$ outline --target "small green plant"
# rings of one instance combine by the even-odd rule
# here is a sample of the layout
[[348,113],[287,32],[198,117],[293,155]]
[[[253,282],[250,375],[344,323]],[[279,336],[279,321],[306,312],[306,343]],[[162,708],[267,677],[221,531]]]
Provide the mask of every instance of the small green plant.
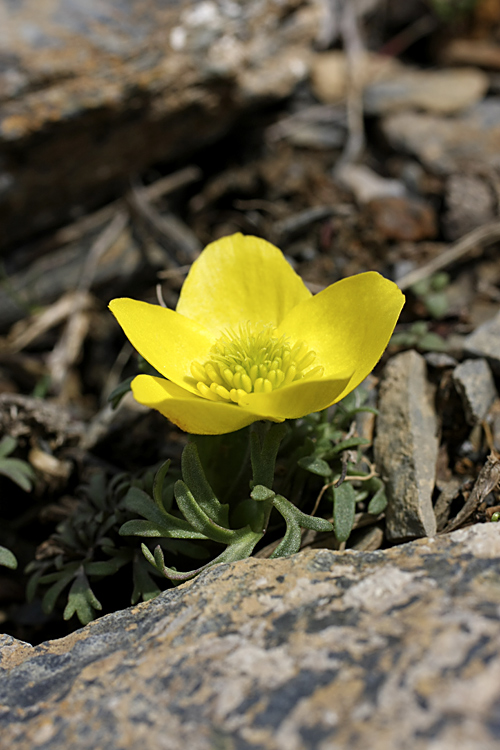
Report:
[[414,294],[424,305],[427,311],[431,317],[438,320],[442,318],[448,313],[449,305],[446,290],[450,282],[450,278],[448,274],[444,272],[439,272],[413,285],[411,289]]
[[17,447],[18,443],[16,439],[10,436],[4,436],[0,442],[0,474],[7,477],[26,492],[31,492],[36,476],[30,464],[20,459],[11,457],[11,455]]
[[[104,471],[98,471],[79,490],[80,498],[65,520],[60,523],[55,532],[46,543],[39,548],[38,557],[27,565],[26,572],[31,574],[27,589],[28,600],[32,600],[39,586],[47,587],[42,599],[43,610],[48,614],[53,611],[60,596],[67,590],[67,600],[63,616],[68,621],[75,613],[82,624],[89,623],[103,607],[92,589],[92,583],[115,576],[124,566],[129,566],[131,583],[130,601],[135,604],[139,599],[146,600],[157,595],[161,589],[150,576],[155,573],[144,558],[137,544],[121,539],[118,534],[119,527],[132,517],[126,506],[125,497],[131,488],[151,490],[154,472],[148,470],[140,479],[124,474],[117,475],[109,481]],[[175,554],[179,551],[177,542],[165,541],[170,553]]]
[[[142,537],[210,542],[223,547],[216,556],[200,567],[183,572],[165,562],[165,545],[158,544],[153,551],[144,543],[141,548],[148,562],[167,578],[176,581],[187,580],[217,562],[232,562],[249,556],[268,530],[276,532],[283,524],[284,532],[270,556],[274,558],[292,554],[300,549],[303,529],[325,532],[334,531],[339,542],[346,541],[352,531],[357,503],[366,501],[368,514],[379,515],[387,503],[382,481],[360,465],[360,447],[369,444],[368,440],[352,434],[353,420],[361,411],[375,411],[364,404],[366,396],[359,388],[335,408],[297,420],[291,425],[258,423],[249,430],[252,473],[249,489],[236,491],[229,503],[221,503],[208,480],[195,441],[188,443],[182,455],[182,478],[173,484],[173,498],[169,491],[165,504],[164,484],[169,470],[168,461],[157,472],[151,494],[137,487],[130,487],[124,502],[128,509],[141,516],[142,520],[129,520],[120,528],[120,534]],[[306,512],[300,506],[315,487],[320,491],[319,499],[325,499],[320,511],[329,515],[331,519]],[[275,466],[277,457],[283,470],[282,477],[275,477]],[[316,481],[308,492],[303,492],[309,477]],[[290,491],[293,502],[284,496],[285,489]]]
[[390,345],[408,349],[414,348],[424,352],[430,351],[441,352],[447,352],[449,348],[447,341],[438,334],[429,330],[429,324],[425,321],[416,321],[406,330],[396,332],[392,337],[390,341]]

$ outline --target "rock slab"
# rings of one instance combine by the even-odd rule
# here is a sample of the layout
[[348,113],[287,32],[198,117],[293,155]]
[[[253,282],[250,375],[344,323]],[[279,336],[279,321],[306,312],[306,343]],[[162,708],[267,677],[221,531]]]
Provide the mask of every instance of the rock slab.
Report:
[[500,739],[500,530],[498,524],[478,525],[435,539],[419,540],[384,551],[365,553],[310,550],[290,558],[275,560],[250,559],[235,564],[217,566],[195,580],[142,605],[104,617],[68,637],[32,648],[5,635],[0,642],[0,745],[11,750],[78,750],[154,748],[161,750],[319,750],[430,750],[497,750]]
[[432,500],[438,451],[437,422],[432,396],[426,375],[426,364],[424,358],[415,351],[408,351],[391,359],[387,365],[379,397],[379,415],[377,421],[377,436],[374,444],[376,465],[386,485],[388,504],[386,514],[387,521],[386,530],[389,539],[403,539],[424,536],[433,536],[436,532],[436,521],[432,505]]
[[175,160],[221,137],[242,113],[259,103],[287,96],[307,72],[307,59],[318,28],[321,9],[318,0],[298,4],[295,0],[247,2],[243,0],[144,0],[138,3],[121,0],[0,0],[0,221],[2,228],[0,247],[77,216],[84,210],[102,203],[123,190],[129,177],[158,160]]
[[489,365],[484,358],[466,360],[456,367],[453,372],[453,378],[463,403],[467,421],[471,424],[482,421],[486,416],[490,408],[498,395],[496,390],[494,380]]

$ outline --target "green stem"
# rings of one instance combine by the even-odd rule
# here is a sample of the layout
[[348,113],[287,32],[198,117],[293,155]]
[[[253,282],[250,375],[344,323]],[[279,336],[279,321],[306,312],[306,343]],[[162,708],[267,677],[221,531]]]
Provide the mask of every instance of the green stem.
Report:
[[[250,436],[250,442],[252,473],[252,488],[256,486],[261,485],[271,490],[274,482],[275,464],[280,444],[288,429],[286,423],[272,424],[267,421],[253,424]],[[272,499],[257,502],[257,516],[255,520],[260,531],[265,532],[273,506]]]
[[275,466],[278,450],[282,440],[288,429],[286,423],[272,424],[267,422],[254,424],[250,436],[251,460],[253,476],[252,479],[252,486],[262,485],[271,489],[274,481]]

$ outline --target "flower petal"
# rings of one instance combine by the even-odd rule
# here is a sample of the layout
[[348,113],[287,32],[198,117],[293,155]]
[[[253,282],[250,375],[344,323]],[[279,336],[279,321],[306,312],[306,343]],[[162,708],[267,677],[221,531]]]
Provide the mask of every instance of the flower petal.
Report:
[[311,294],[302,281],[285,259],[281,251],[265,240],[255,237],[242,235],[238,233],[210,243],[194,263],[183,285],[176,311],[181,314],[217,331],[246,322],[279,324],[287,313],[299,303],[310,298]]
[[352,376],[352,370],[345,372],[343,376],[339,373],[338,377],[330,379],[323,378],[297,381],[288,386],[276,390],[269,393],[249,394],[240,401],[240,408],[245,408],[258,414],[265,415],[265,418],[277,421],[299,418],[311,413],[323,410],[338,400],[340,394],[344,392]]
[[284,333],[294,340],[304,340],[317,356],[314,364],[324,366],[324,379],[336,378],[340,372],[352,371],[353,376],[342,392],[333,401],[338,401],[362,382],[378,362],[388,343],[406,298],[396,285],[375,272],[368,272],[341,280],[310,299],[303,302],[290,311],[279,327],[278,333]]
[[111,301],[109,306],[134,348],[159,372],[170,380],[194,393],[197,392],[191,376],[190,366],[193,361],[207,360],[209,351],[213,343],[213,335],[198,323],[180,315],[172,310],[140,301],[124,298],[119,298]]
[[[264,417],[249,411],[237,405],[207,400],[188,391],[166,380],[147,375],[138,375],[132,382],[133,395],[138,402],[149,407],[157,410],[184,431],[195,434],[215,435],[229,433],[240,429]],[[282,417],[273,421],[283,421]]]

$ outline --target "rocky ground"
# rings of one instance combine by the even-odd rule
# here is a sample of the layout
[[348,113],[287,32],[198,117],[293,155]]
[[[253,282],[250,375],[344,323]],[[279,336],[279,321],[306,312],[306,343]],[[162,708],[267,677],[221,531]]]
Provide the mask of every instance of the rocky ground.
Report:
[[[132,709],[133,742],[155,739],[159,747],[284,748],[380,747],[493,748],[499,742],[498,666],[492,644],[498,637],[498,513],[500,509],[500,2],[333,0],[149,2],[28,1],[17,5],[0,0],[0,453],[0,544],[16,553],[19,568],[0,567],[0,667],[7,672],[0,716],[13,747],[92,747],[109,742]],[[398,282],[408,299],[389,349],[365,385],[368,403],[380,413],[360,415],[343,436],[368,438],[361,457],[372,474],[384,481],[387,507],[370,515],[359,484],[354,530],[346,542],[308,532],[298,559],[266,561],[273,545],[257,550],[258,559],[215,570],[144,605],[108,616],[74,635],[78,618],[62,619],[66,596],[54,597],[50,613],[42,608],[43,585],[26,593],[26,581],[73,559],[57,536],[57,526],[75,517],[79,547],[90,549],[88,515],[107,514],[114,497],[105,488],[124,472],[139,472],[170,456],[177,464],[186,436],[126,396],[115,410],[107,401],[120,383],[138,371],[137,359],[106,307],[111,298],[124,295],[174,306],[191,261],[208,241],[237,231],[262,236],[279,246],[313,292],[351,274],[373,269]],[[130,605],[131,587],[124,568],[94,586],[107,614]],[[98,475],[105,484],[94,491],[93,509],[82,511],[82,489]],[[163,737],[161,717],[168,706],[179,741]],[[149,650],[161,642],[168,653],[159,672]],[[250,590],[257,592],[236,624],[231,620]],[[90,716],[88,735],[76,741],[76,726]],[[148,678],[151,692],[138,688],[139,674]],[[314,505],[322,479],[305,500]],[[195,681],[195,667],[202,662],[205,678]],[[206,603],[216,597],[217,608],[207,614]],[[132,641],[145,660],[130,655]],[[125,666],[126,687],[116,692]],[[43,692],[47,713],[37,714]],[[105,710],[102,695],[115,695]]]

